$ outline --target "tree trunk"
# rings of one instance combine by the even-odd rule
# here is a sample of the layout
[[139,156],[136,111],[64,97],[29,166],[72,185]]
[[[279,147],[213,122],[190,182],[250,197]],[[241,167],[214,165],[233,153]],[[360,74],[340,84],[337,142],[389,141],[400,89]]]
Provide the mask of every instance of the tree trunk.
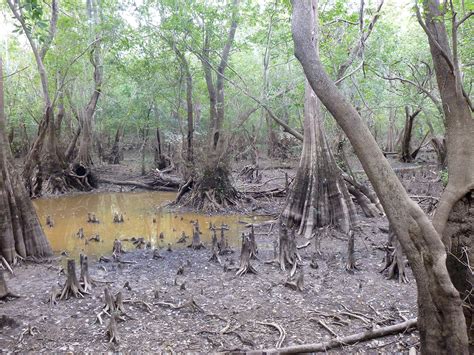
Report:
[[400,159],[404,162],[412,162],[411,143],[414,119],[421,111],[421,109],[418,109],[410,114],[409,106],[405,106],[405,124],[404,128],[402,141],[401,146],[401,155]]
[[447,156],[446,143],[446,139],[443,137],[432,137],[431,142],[432,145],[437,155],[438,168],[441,170],[447,168]]
[[2,59],[0,57],[0,165],[1,169],[0,174],[0,214],[0,254],[10,263],[14,263],[18,255],[24,258],[29,257],[41,257],[48,256],[52,254],[49,244],[42,230],[34,208],[19,175],[14,167],[13,160],[11,152],[6,135],[6,120],[4,108]]
[[91,152],[92,152],[92,125],[97,103],[100,97],[103,75],[103,71],[101,51],[99,40],[100,38],[97,28],[100,24],[98,11],[99,11],[97,0],[87,0],[88,15],[92,36],[96,42],[94,46],[90,61],[94,68],[93,78],[94,80],[94,85],[93,92],[88,102],[81,115],[82,127],[82,133],[77,156],[76,158],[76,162],[86,167],[90,167],[93,163]]
[[[209,145],[206,159],[203,164],[203,168],[196,180],[190,179],[191,183],[186,183],[187,187],[192,187],[192,191],[189,199],[185,204],[189,204],[196,208],[217,211],[237,204],[238,193],[233,186],[230,178],[230,174],[228,166],[229,162],[226,156],[226,152],[227,148],[224,140],[221,136],[222,124],[224,120],[224,110],[225,106],[224,97],[224,72],[227,67],[231,48],[233,44],[237,25],[237,21],[239,0],[234,0],[232,8],[232,15],[230,29],[224,47],[220,56],[220,63],[217,69],[217,77],[215,85],[212,75],[212,67],[210,61],[210,30],[206,28],[203,51],[200,57],[202,63],[209,96],[210,110]],[[183,197],[183,192],[179,192],[177,202]]]
[[[305,86],[304,117],[304,129],[303,148],[297,173],[293,186],[281,216],[289,228],[296,228],[300,234],[309,239],[316,235],[316,231],[320,228],[332,225],[339,228],[344,233],[349,234],[356,222],[356,212],[344,180],[334,158],[326,138],[324,127],[320,102],[307,80]],[[319,30],[315,25],[315,31]],[[280,238],[280,249],[282,243]]]
[[[317,53],[312,38],[312,6],[317,6],[316,1],[304,0],[293,0],[293,11],[292,28],[296,56],[301,63],[307,78],[318,97],[337,121],[350,140],[359,159],[380,200],[408,258],[417,282],[418,294],[419,324],[422,353],[468,354],[468,342],[465,322],[459,293],[452,284],[446,266],[446,252],[439,233],[434,227],[418,205],[410,199],[358,112],[339,91],[326,73]],[[468,128],[464,134],[452,137],[471,150],[463,149],[461,156],[474,167],[472,160],[474,156],[473,140],[466,137],[473,130]],[[468,176],[456,170],[454,180]],[[453,111],[452,105],[442,105],[448,107]],[[467,181],[473,179],[472,173]]]

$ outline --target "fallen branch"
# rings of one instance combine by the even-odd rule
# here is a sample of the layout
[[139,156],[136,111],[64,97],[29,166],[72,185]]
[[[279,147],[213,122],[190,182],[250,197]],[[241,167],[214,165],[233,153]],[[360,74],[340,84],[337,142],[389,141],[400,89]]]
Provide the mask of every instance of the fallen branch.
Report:
[[160,191],[177,191],[177,188],[166,186],[150,185],[146,183],[141,182],[132,180],[128,181],[121,181],[104,178],[99,178],[98,181],[100,183],[105,183],[122,186],[132,186],[149,190]]
[[264,353],[268,354],[275,353],[287,353],[285,354],[296,353],[325,352],[328,350],[336,348],[341,346],[345,346],[385,336],[407,331],[411,328],[416,327],[417,323],[417,318],[411,319],[401,323],[384,327],[373,329],[347,336],[334,339],[324,342],[309,344],[290,346],[282,348],[264,349],[247,352],[247,354],[259,354]]

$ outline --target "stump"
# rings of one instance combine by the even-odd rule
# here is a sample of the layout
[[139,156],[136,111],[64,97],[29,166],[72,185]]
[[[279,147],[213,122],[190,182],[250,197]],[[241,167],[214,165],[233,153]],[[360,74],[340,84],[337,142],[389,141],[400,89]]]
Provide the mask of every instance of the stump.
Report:
[[192,241],[191,245],[187,246],[195,250],[200,250],[198,249],[204,248],[204,246],[200,239],[200,236],[202,233],[199,228],[199,222],[197,221],[193,223],[194,225],[193,232]]
[[88,216],[87,223],[100,223],[100,222],[97,218],[94,213],[88,213]]
[[212,254],[209,260],[211,262],[216,262],[221,265],[222,265],[222,263],[220,259],[219,254],[218,242],[215,228],[213,229],[212,244],[211,250]]
[[85,292],[88,292],[95,284],[94,280],[90,277],[89,273],[88,264],[88,259],[87,255],[81,254],[80,255],[80,265],[81,269],[80,276],[80,282]]
[[83,293],[87,293],[82,287],[79,283],[76,274],[76,268],[74,259],[69,259],[67,263],[67,279],[65,284],[62,289],[59,299],[61,300],[66,299],[67,301],[71,295],[77,298],[81,297],[82,298],[84,297]]
[[84,234],[83,228],[81,227],[76,234],[77,237],[81,239],[84,239],[85,235]]
[[153,259],[159,259],[163,258],[160,254],[158,249],[154,249],[153,252]]
[[230,229],[227,225],[223,224],[222,223],[220,228],[215,227],[216,229],[220,229],[220,239],[218,243],[219,255],[228,254],[235,252],[229,247],[228,241],[225,235],[225,231]]
[[112,255],[114,258],[115,259],[119,258],[124,252],[122,245],[122,243],[119,239],[115,239],[113,245]]
[[117,329],[117,323],[116,319],[118,315],[117,316],[117,312],[113,312],[111,315],[110,321],[106,332],[109,337],[109,343],[115,342],[114,343],[119,345],[120,341],[120,340]]
[[240,260],[240,266],[236,273],[237,276],[241,276],[247,273],[252,273],[257,274],[257,272],[255,268],[250,264],[251,248],[251,243],[250,238],[249,236],[242,233],[242,244]]
[[113,219],[113,223],[123,223],[124,221],[123,215],[121,213],[115,212],[114,215]]
[[1,269],[0,271],[0,299],[4,299],[10,297],[14,298],[18,298],[21,297],[9,291],[5,280],[3,271]]
[[136,248],[137,249],[139,249],[146,245],[146,243],[143,237],[139,237],[141,238],[132,238],[131,240],[133,244]]
[[51,216],[48,215],[46,218],[46,225],[50,228],[54,227],[54,223],[51,217]]
[[183,231],[181,236],[178,240],[177,243],[185,243],[188,237],[188,235],[187,237],[184,231]]
[[387,279],[394,279],[398,278],[398,282],[403,283],[408,283],[408,277],[406,273],[405,266],[405,262],[402,249],[397,237],[390,225],[389,231],[388,244],[386,248],[385,265],[381,272],[386,272]]
[[96,235],[90,238],[89,237],[89,241],[91,241],[100,242],[101,238],[100,240],[100,235],[96,234]]
[[300,259],[300,257],[297,251],[294,232],[291,228],[289,232],[293,235],[288,235],[289,230],[285,223],[280,219],[279,242],[279,261],[281,270],[285,271],[287,266],[294,268],[297,263]]
[[255,236],[254,230],[254,226],[255,225],[251,224],[251,232],[249,233],[250,243],[250,257],[253,259],[257,259],[258,250],[256,241]]

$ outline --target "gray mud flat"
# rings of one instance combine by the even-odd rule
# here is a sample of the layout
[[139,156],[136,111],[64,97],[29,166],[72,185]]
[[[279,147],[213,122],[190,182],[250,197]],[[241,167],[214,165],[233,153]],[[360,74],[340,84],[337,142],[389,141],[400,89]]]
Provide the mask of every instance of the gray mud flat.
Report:
[[[97,284],[85,298],[60,301],[52,308],[47,302],[52,286],[63,285],[66,276],[60,272],[61,260],[40,264],[25,264],[15,269],[16,275],[6,279],[12,291],[23,296],[18,300],[0,301],[0,351],[53,351],[191,351],[210,352],[273,348],[279,339],[278,329],[257,323],[264,322],[278,323],[287,332],[282,346],[317,342],[330,339],[333,335],[318,322],[322,320],[338,336],[349,335],[372,327],[397,323],[416,316],[416,283],[402,284],[386,279],[379,272],[384,254],[379,248],[386,240],[386,234],[381,233],[378,227],[387,225],[383,218],[362,221],[362,232],[355,244],[359,269],[353,274],[347,273],[344,268],[346,241],[337,238],[325,239],[321,242],[322,255],[317,258],[318,269],[310,267],[313,245],[301,250],[305,283],[303,293],[283,286],[288,276],[275,265],[263,263],[273,258],[272,241],[276,235],[267,236],[268,226],[257,229],[257,241],[260,247],[259,260],[251,260],[258,273],[235,277],[235,271],[225,272],[220,265],[207,261],[211,254],[210,248],[195,251],[187,248],[172,251],[160,250],[161,259],[153,259],[153,250],[133,250],[123,255],[122,260],[137,262],[132,264],[90,262],[90,274],[95,280],[108,281],[113,294],[122,291],[125,301],[125,310],[128,316],[117,324],[120,344],[109,343],[105,331],[110,318],[105,314],[102,326],[95,320],[103,305],[104,284]],[[333,350],[342,353],[361,351],[405,351],[418,342],[417,332],[387,337],[357,345]],[[176,309],[157,304],[164,301],[177,305],[192,298],[203,311],[188,308]],[[222,262],[238,265],[239,249],[233,254],[222,256]],[[33,335],[26,333],[19,342],[20,334],[29,327],[35,327]],[[365,315],[361,319],[350,316],[347,312]],[[184,274],[176,275],[179,266],[184,266]],[[150,311],[141,303],[135,301],[144,301],[152,307]],[[131,290],[122,287],[128,280]]]

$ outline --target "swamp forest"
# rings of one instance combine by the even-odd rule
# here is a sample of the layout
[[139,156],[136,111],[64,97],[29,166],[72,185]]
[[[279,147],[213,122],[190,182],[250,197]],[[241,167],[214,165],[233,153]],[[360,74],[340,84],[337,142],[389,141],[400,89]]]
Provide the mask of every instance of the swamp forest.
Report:
[[121,352],[259,354],[300,353],[343,353],[469,354],[474,352],[473,278],[471,240],[474,236],[474,20],[474,0],[0,0],[0,352],[31,353]]

